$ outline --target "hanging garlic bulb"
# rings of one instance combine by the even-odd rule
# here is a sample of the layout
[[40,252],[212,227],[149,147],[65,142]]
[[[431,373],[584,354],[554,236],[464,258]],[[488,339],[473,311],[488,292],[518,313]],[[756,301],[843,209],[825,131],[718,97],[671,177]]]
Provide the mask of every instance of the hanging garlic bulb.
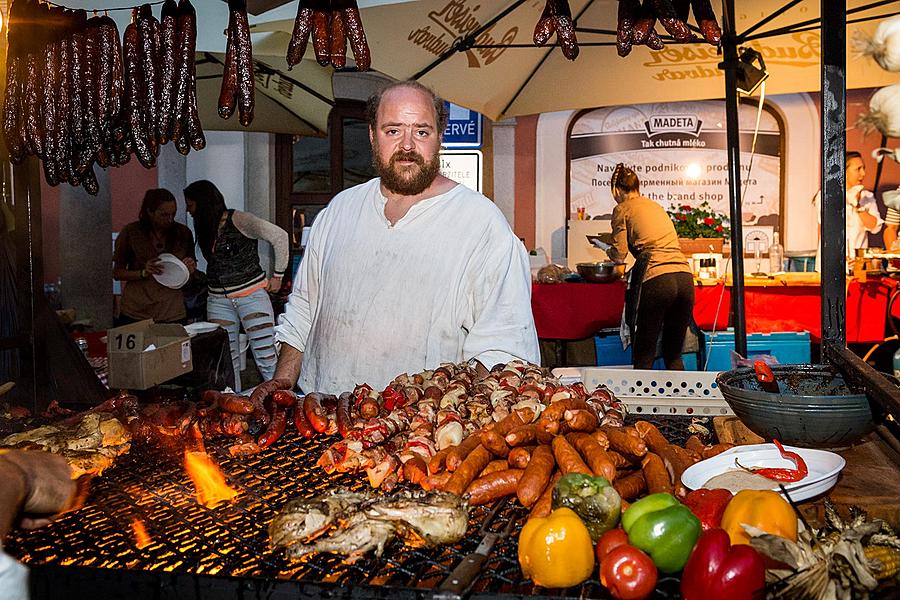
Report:
[[868,133],[876,129],[887,137],[900,138],[900,84],[895,84],[880,89],[874,93],[869,102],[869,112],[860,116],[857,122],[858,126]]
[[880,22],[872,38],[860,30],[856,31],[853,40],[854,49],[866,56],[870,56],[885,70],[895,72],[900,70],[900,13]]

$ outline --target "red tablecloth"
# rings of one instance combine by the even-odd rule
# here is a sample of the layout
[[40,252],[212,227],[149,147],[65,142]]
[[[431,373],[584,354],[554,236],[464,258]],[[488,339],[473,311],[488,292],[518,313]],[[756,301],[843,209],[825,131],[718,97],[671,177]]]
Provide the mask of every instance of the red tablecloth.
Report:
[[[599,329],[618,326],[624,304],[624,283],[617,282],[610,284],[532,284],[532,305],[538,336],[542,338],[573,340],[593,336]],[[814,285],[794,286],[773,285],[744,287],[747,333],[766,333],[780,331],[809,331],[813,340],[818,342],[820,338],[820,287]],[[848,343],[881,341],[884,337],[887,304],[890,293],[896,284],[892,279],[864,281],[851,281],[848,287],[846,329]],[[721,330],[728,326],[732,289],[721,284],[713,286],[699,286],[695,288],[694,318],[703,330]],[[900,305],[895,310],[900,318]]]

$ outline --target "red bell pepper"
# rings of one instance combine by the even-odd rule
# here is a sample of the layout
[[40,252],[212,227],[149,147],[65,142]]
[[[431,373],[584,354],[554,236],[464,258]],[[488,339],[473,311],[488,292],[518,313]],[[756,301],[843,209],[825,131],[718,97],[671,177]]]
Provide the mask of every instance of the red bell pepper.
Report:
[[705,530],[720,527],[722,517],[727,506],[733,496],[728,489],[699,489],[689,493],[682,502],[700,519],[702,529]]
[[728,533],[721,529],[715,528],[702,533],[683,571],[681,583],[681,593],[685,600],[710,600],[714,598],[728,598],[728,600],[750,600],[756,595],[760,595],[765,585],[765,566],[763,558],[750,546],[745,544],[731,545]]

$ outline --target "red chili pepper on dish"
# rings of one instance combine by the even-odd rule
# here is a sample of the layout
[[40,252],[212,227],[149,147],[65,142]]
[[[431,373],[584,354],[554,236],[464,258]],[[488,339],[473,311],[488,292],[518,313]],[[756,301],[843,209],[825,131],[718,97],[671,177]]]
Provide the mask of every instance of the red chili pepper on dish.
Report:
[[754,361],[754,369],[756,376],[758,382],[763,391],[770,393],[779,393],[780,391],[776,378],[770,366],[761,360]]
[[793,469],[777,468],[745,467],[735,459],[736,464],[743,469],[770,479],[783,482],[794,482],[799,481],[806,477],[808,473],[808,468],[804,460],[798,453],[785,450],[779,441],[773,440],[782,457],[793,462],[797,468]]

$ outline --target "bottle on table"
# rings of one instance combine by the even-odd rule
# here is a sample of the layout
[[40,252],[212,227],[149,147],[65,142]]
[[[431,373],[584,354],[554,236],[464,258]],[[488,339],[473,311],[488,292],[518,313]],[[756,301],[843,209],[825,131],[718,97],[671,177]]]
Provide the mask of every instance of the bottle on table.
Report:
[[782,246],[779,242],[779,233],[775,231],[773,242],[769,248],[769,260],[770,266],[769,273],[777,273],[783,271],[784,254],[784,250]]

